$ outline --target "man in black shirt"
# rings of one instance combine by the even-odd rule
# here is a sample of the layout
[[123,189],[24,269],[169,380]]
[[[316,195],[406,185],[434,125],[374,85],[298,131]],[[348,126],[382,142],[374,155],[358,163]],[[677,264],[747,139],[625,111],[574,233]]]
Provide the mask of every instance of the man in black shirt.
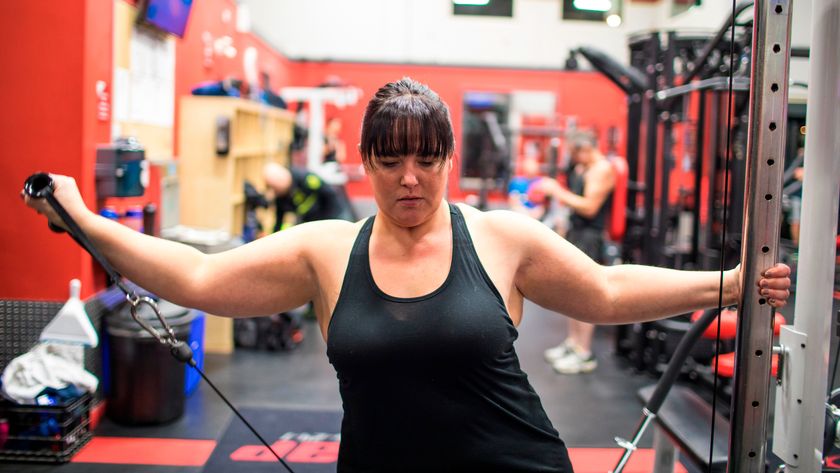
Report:
[[[334,189],[315,174],[304,170],[294,168],[290,169],[276,163],[268,163],[264,169],[264,176],[267,187],[273,192],[276,217],[274,231],[278,231],[299,223],[321,220],[342,218],[344,212]],[[293,218],[286,216],[293,213]]]
[[[602,251],[607,224],[607,215],[611,206],[610,198],[615,185],[615,172],[606,157],[597,150],[593,138],[581,135],[572,144],[571,155],[573,168],[568,177],[568,189],[563,188],[553,180],[545,179],[546,193],[571,210],[570,223],[571,227],[565,238],[596,262],[603,263]],[[593,371],[597,366],[597,361],[592,351],[592,342],[595,325],[575,319],[569,319],[569,334],[566,340],[558,346],[546,350],[545,357],[559,374],[579,374]]]
[[[285,167],[277,163],[269,163],[264,168],[264,176],[267,188],[272,192],[276,215],[274,232],[286,229],[299,223],[342,218],[347,214],[334,189],[317,175],[302,169]],[[283,313],[271,317],[271,326],[267,333],[274,329],[280,348],[291,348],[302,342],[301,318],[302,312],[298,310]],[[242,325],[248,322],[236,320]],[[255,331],[260,331],[257,326]]]

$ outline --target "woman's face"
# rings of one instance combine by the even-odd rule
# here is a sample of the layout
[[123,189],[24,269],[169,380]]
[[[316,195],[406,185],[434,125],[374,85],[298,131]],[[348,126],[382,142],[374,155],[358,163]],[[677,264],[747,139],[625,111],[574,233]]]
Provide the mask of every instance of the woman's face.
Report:
[[438,158],[412,156],[375,158],[376,166],[366,170],[371,182],[378,208],[397,224],[404,227],[413,227],[421,224],[429,219],[439,207],[443,199],[448,179],[448,175],[452,168],[452,158],[448,158],[442,166]]

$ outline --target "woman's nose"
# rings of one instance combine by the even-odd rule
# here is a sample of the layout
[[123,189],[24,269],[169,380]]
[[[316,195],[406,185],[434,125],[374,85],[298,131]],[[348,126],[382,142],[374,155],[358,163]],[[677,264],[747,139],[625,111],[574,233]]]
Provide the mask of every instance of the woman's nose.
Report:
[[411,187],[416,186],[418,183],[417,177],[413,171],[409,169],[406,169],[402,176],[401,181],[401,186]]

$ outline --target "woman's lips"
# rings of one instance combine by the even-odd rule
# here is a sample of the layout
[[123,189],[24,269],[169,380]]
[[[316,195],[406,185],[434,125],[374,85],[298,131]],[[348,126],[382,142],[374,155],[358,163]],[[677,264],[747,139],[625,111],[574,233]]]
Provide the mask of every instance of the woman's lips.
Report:
[[410,196],[412,197],[406,197],[400,198],[399,197],[398,202],[404,205],[417,205],[422,201],[421,197]]

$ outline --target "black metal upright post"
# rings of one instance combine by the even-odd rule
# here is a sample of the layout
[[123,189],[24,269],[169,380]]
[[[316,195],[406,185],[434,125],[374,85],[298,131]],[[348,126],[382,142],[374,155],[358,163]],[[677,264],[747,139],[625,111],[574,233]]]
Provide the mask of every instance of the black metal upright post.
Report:
[[708,181],[709,189],[707,197],[707,221],[703,231],[703,239],[705,243],[702,248],[701,268],[708,270],[718,269],[720,255],[719,250],[713,248],[713,244],[721,240],[716,236],[719,214],[722,210],[721,198],[718,194],[718,190],[722,192],[722,182],[718,179],[720,159],[720,135],[721,127],[720,123],[721,93],[715,90],[711,92],[709,130],[710,128],[709,145],[709,158]]
[[[654,260],[649,263],[656,265],[666,264],[666,236],[669,227],[670,211],[670,178],[675,162],[673,151],[674,142],[673,135],[674,111],[681,102],[681,97],[663,102],[665,106],[660,109],[659,117],[662,128],[660,167],[660,179],[659,204],[652,235],[657,252]],[[677,47],[676,32],[670,31],[667,35],[667,45],[662,52],[662,85],[660,89],[673,87],[675,78],[674,64],[677,53]]]
[[[654,234],[656,215],[655,198],[658,149],[659,109],[655,95],[652,91],[644,96],[646,117],[645,170],[644,216],[642,251],[642,264],[657,264],[661,248],[655,247]],[[660,82],[660,72],[663,67],[662,63],[660,39],[658,34],[652,34],[645,46],[645,54],[649,61],[646,72],[649,77],[649,82],[655,90],[659,88]]]
[[[634,93],[627,96],[628,112],[627,141],[627,146],[625,156],[628,165],[627,218],[632,219],[635,215],[637,211],[637,193],[640,189],[639,180],[639,153],[640,137],[642,114],[642,93]],[[628,220],[628,224],[632,223]]]
[[[701,226],[702,210],[702,192],[705,155],[706,123],[706,110],[707,106],[706,102],[707,92],[702,90],[698,92],[698,113],[696,121],[694,171],[693,208],[693,216],[690,260],[696,270],[700,264]],[[707,184],[711,187],[709,179],[707,180]]]

